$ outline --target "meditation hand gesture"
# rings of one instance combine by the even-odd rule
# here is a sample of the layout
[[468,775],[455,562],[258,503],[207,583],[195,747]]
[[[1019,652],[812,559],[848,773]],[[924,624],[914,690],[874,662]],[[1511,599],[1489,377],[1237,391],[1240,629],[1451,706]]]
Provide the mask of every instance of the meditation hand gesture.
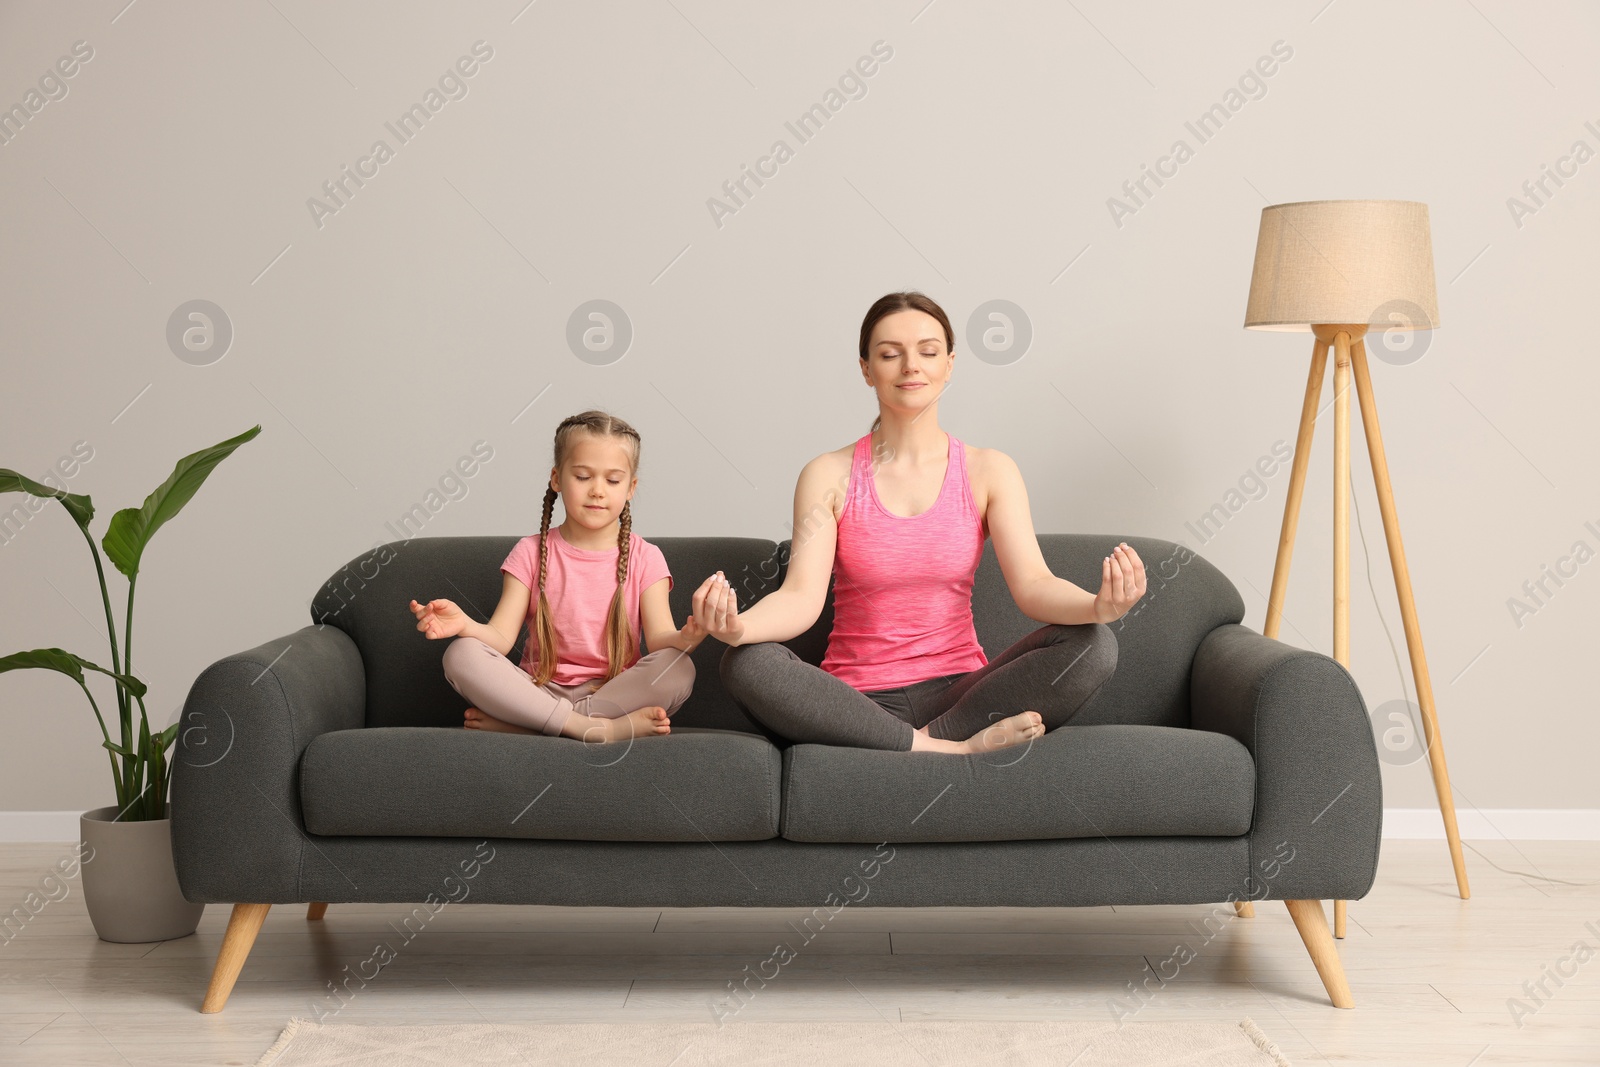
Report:
[[1107,623],[1121,619],[1146,592],[1146,574],[1144,565],[1134,550],[1121,542],[1103,562],[1101,587],[1093,602],[1096,622]]
[[706,579],[693,595],[692,601],[695,621],[705,633],[730,645],[737,645],[743,637],[744,625],[737,612],[736,595],[722,572],[718,571]]
[[457,636],[462,632],[469,618],[451,600],[439,599],[430,601],[424,606],[413,599],[410,603],[410,609],[418,620],[417,629],[425,633],[426,637],[431,640]]

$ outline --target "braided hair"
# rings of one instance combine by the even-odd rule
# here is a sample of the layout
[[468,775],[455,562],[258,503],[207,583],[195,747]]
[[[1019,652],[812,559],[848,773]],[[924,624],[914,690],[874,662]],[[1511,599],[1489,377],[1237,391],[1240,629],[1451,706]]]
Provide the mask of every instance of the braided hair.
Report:
[[[606,620],[608,668],[604,681],[609,681],[629,666],[640,641],[628,618],[624,602],[624,589],[630,560],[631,506],[629,501],[623,507],[619,521],[617,585]],[[539,652],[539,662],[534,683],[543,686],[553,678],[558,661],[558,636],[555,632],[545,591],[548,567],[548,535],[557,491],[547,485],[544,497],[540,529],[540,555],[537,582],[537,598],[533,629]],[[598,410],[589,410],[564,419],[555,433],[554,454],[555,466],[559,470],[565,462],[574,435],[585,432],[595,436],[620,438],[631,457],[633,471],[638,469],[641,446],[639,433],[624,420]]]

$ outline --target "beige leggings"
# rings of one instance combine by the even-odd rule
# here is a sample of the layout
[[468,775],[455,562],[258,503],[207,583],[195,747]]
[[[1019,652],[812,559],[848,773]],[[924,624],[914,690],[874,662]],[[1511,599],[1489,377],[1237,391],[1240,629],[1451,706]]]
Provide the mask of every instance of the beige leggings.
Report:
[[602,686],[599,679],[566,686],[551,682],[539,687],[521,667],[478,638],[457,637],[443,653],[443,669],[448,683],[475,707],[499,720],[521,725],[550,736],[559,735],[570,714],[613,719],[645,707],[661,706],[671,715],[689,698],[696,672],[690,655],[677,648],[661,649],[644,656]]

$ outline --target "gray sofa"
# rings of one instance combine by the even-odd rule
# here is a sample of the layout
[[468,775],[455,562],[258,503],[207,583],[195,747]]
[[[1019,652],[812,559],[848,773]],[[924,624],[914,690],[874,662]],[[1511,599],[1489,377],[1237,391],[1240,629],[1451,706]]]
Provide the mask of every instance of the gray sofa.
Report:
[[[1255,900],[1285,900],[1334,1005],[1352,1004],[1320,901],[1363,898],[1375,880],[1381,821],[1380,767],[1364,701],[1348,672],[1332,658],[1266,638],[1240,624],[1245,608],[1236,588],[1212,565],[1182,546],[1156,538],[1047,534],[1038,539],[1053,573],[1097,590],[1104,547],[1125,538],[1147,564],[1148,593],[1113,629],[1118,641],[1117,671],[1070,723],[1023,747],[977,757],[784,744],[726,695],[717,671],[725,646],[709,639],[695,651],[696,690],[674,717],[671,735],[609,745],[462,730],[463,699],[444,680],[440,659],[447,644],[418,634],[407,602],[445,596],[485,620],[499,600],[499,566],[518,536],[420,537],[379,546],[336,572],[312,601],[312,625],[213,663],[191,686],[173,764],[170,823],[179,884],[188,900],[235,905],[201,1011],[222,1009],[270,904],[307,904],[317,920],[329,903],[430,902],[470,877],[473,902],[584,906],[821,908],[854,879],[872,878],[869,906],[1080,906],[1229,903],[1247,917]],[[748,606],[782,584],[789,544],[749,538],[656,537],[675,578],[671,610],[680,624],[703,577],[721,568]],[[990,658],[1038,625],[1015,609],[989,543],[977,574],[972,604],[979,638]],[[831,596],[815,627],[788,644],[804,659],[819,664],[832,622]]]

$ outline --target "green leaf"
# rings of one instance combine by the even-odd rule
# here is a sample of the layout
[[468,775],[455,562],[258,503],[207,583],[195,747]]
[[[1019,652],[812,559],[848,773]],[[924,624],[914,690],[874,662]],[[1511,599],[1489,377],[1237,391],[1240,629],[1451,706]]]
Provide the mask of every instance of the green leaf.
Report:
[[258,424],[240,435],[184,457],[178,461],[171,475],[147,497],[140,509],[121,509],[113,515],[101,544],[107,555],[125,576],[131,579],[137,574],[144,549],[157,529],[178,514],[199,489],[214,468],[240,445],[259,434],[262,427]]
[[108,739],[102,742],[103,747],[108,749],[127,758],[132,759],[137,758],[137,754],[128,748],[113,742]]
[[94,513],[94,507],[89,496],[55,489],[28,478],[13,470],[0,468],[0,492],[25,492],[40,498],[53,497],[59,500],[79,526],[86,531]]
[[113,672],[75,655],[58,648],[42,648],[16,653],[0,658],[0,673],[18,669],[49,669],[68,675],[81,685],[85,684],[84,670],[93,670],[113,678],[135,696],[143,697],[147,690],[145,684],[133,676]]

